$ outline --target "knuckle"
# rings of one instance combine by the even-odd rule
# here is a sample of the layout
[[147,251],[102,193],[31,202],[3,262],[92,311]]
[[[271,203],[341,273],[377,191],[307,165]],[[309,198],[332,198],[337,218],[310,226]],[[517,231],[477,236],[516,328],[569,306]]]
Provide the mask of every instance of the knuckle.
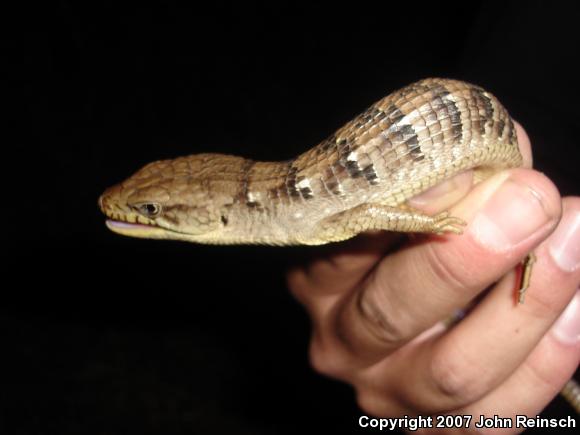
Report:
[[549,318],[557,318],[564,308],[560,300],[556,300],[552,295],[548,295],[542,292],[533,292],[527,291],[525,303],[527,313],[538,319]]
[[289,289],[293,291],[302,287],[305,286],[305,282],[306,282],[304,270],[301,268],[295,267],[289,269],[286,274],[286,283]]
[[311,341],[308,354],[311,367],[318,373],[333,378],[346,380],[344,365],[343,359],[334,352],[323,345],[319,339],[313,338]]
[[[557,275],[558,271],[554,273],[548,274],[550,281],[543,277],[537,278],[535,283],[532,283],[533,287],[526,292],[526,300],[523,306],[527,313],[537,318],[557,318],[565,308],[567,300],[566,295],[570,292],[574,290],[575,286],[570,285],[566,285],[566,279]],[[552,291],[553,288],[558,288],[562,291]],[[532,274],[536,273],[537,266]],[[537,283],[541,280],[543,282]]]
[[324,352],[321,350],[320,346],[313,342],[312,342],[310,346],[309,353],[309,362],[311,367],[317,372],[323,375],[331,376],[333,372],[331,363]]
[[431,270],[433,276],[448,289],[463,289],[469,286],[467,280],[472,275],[466,271],[460,257],[456,254],[452,259],[448,254],[449,251],[444,250],[440,250],[433,244],[429,244],[425,251],[426,259],[426,263]]
[[293,268],[288,271],[286,275],[286,285],[290,292],[293,297],[301,304],[306,306],[310,300],[309,296],[312,292],[305,272],[302,268]]
[[446,398],[456,404],[465,404],[470,403],[482,396],[487,390],[488,379],[485,375],[485,371],[480,369],[477,365],[466,362],[459,353],[455,352],[439,351],[434,354],[429,366],[430,374],[433,384],[434,393],[441,398]]
[[362,388],[356,390],[356,402],[359,408],[366,414],[377,416],[384,416],[392,413],[393,410],[385,396],[377,394],[376,392],[366,388]]
[[377,286],[371,285],[364,291],[359,296],[356,303],[361,317],[372,334],[382,342],[388,345],[397,345],[404,341],[407,336],[405,325],[392,309],[392,304],[385,300],[385,292]]

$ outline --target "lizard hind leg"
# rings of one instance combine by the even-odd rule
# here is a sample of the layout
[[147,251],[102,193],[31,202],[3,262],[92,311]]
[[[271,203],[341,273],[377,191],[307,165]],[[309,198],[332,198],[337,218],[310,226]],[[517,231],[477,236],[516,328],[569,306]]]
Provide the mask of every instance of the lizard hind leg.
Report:
[[349,239],[363,232],[373,230],[383,230],[397,232],[411,232],[441,234],[448,233],[461,234],[463,227],[467,224],[462,220],[452,216],[447,212],[440,213],[434,216],[430,216],[407,208],[399,208],[377,204],[369,204],[365,203],[327,217],[319,222],[314,228],[313,238],[304,242],[310,244],[321,244]]

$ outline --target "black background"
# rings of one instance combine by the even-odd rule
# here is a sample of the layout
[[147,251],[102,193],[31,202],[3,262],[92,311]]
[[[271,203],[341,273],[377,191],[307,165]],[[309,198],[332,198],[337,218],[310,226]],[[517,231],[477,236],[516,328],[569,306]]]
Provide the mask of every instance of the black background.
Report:
[[[19,434],[223,433],[286,434],[311,428],[317,433],[354,433],[359,414],[351,388],[313,374],[307,363],[308,318],[285,290],[284,271],[289,258],[301,258],[305,250],[258,247],[216,247],[121,238],[107,231],[95,202],[101,191],[152,160],[208,151],[238,154],[261,160],[285,160],[313,146],[370,104],[400,86],[427,76],[455,77],[478,83],[498,96],[532,136],[537,168],[552,177],[563,194],[579,193],[578,156],[578,15],[571,2],[434,2],[427,4],[412,2],[298,4],[287,2],[138,5],[60,1],[5,12],[10,25],[4,61],[4,138],[2,146],[2,270],[0,402],[2,433]],[[567,415],[570,411],[558,402],[547,410],[548,415]]]

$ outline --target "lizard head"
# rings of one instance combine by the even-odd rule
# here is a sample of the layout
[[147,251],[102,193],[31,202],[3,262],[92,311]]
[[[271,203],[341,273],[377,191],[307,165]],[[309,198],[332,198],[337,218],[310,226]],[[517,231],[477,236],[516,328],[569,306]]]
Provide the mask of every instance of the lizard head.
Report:
[[107,189],[99,198],[99,207],[108,218],[106,224],[111,231],[124,235],[143,238],[184,240],[198,242],[211,242],[227,223],[227,218],[223,214],[224,207],[232,199],[215,189],[215,166],[211,164],[219,156],[205,153],[173,160],[166,160],[150,163],[121,183]]

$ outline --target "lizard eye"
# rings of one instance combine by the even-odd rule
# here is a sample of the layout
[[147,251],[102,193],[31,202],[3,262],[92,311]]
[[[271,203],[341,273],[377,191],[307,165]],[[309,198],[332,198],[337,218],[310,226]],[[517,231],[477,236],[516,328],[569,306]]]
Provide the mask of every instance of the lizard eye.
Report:
[[161,211],[161,205],[157,203],[143,203],[138,205],[137,204],[136,208],[139,212],[147,217],[151,218],[155,217],[159,215]]

